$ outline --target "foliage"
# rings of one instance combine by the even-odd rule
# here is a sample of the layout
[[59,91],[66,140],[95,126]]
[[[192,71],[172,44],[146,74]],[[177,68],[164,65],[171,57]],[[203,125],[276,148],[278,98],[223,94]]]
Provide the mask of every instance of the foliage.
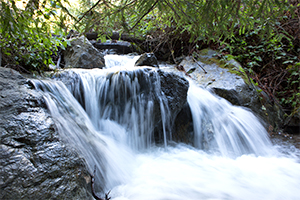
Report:
[[26,6],[26,9],[21,9],[16,6],[16,1],[10,0],[6,2],[1,1],[0,23],[0,46],[3,56],[4,65],[8,65],[10,67],[18,69],[24,69],[24,71],[35,71],[46,70],[50,64],[53,64],[51,57],[53,53],[56,53],[58,47],[65,48],[67,45],[67,41],[60,36],[54,37],[51,32],[51,23],[49,23],[49,19],[56,14],[56,10],[58,5],[57,2],[50,1],[50,2],[45,1],[40,5],[41,9],[37,8],[35,4]]
[[286,84],[282,91],[278,92],[280,97],[281,97],[281,103],[284,105],[291,107],[292,112],[299,109],[300,107],[300,62],[297,63],[297,64],[292,67],[287,69],[289,74],[286,79]]
[[[76,14],[81,13],[80,18],[80,22],[76,22],[77,29],[87,31],[93,30],[95,31],[100,30],[128,32],[134,34],[144,35],[158,29],[175,28],[183,32],[188,31],[191,35],[191,40],[200,40],[204,38],[210,40],[217,41],[221,38],[230,38],[234,36],[235,31],[244,33],[248,30],[253,30],[258,24],[264,27],[263,30],[267,36],[272,30],[271,24],[286,10],[289,5],[286,1],[270,0],[258,0],[254,1],[250,0],[240,0],[234,1],[230,0],[226,1],[222,0],[207,1],[191,0],[134,0],[119,0],[117,1],[107,0],[105,1],[99,1],[94,4],[94,9],[90,11],[90,7],[86,8],[86,2],[82,0],[82,3]],[[84,8],[87,12],[83,12]]]
[[[289,114],[293,115],[300,106],[300,73],[299,75],[300,67],[299,63],[300,59],[299,36],[297,36],[297,27],[300,32],[299,23],[300,25],[300,20],[296,24],[294,19],[299,16],[299,4],[294,16],[287,12],[285,13],[272,24],[272,30],[268,36],[264,35],[264,27],[257,25],[255,29],[247,31],[245,34],[237,34],[229,40],[224,41],[220,47],[221,50],[224,56],[231,55],[242,64],[247,72],[261,89],[263,91],[268,94],[275,103],[280,103]],[[292,24],[293,22],[295,26],[285,27],[284,24]],[[294,33],[290,30],[295,30]]]
[[[300,5],[297,0],[158,0],[79,0],[80,5],[73,4],[69,5],[65,0],[29,0],[36,5],[25,9],[16,8],[14,0],[7,0],[8,4],[1,0],[0,25],[0,47],[4,55],[5,64],[22,65],[31,70],[45,69],[52,61],[51,57],[58,47],[65,48],[68,43],[62,36],[71,29],[75,29],[81,34],[89,32],[99,32],[99,39],[104,40],[108,34],[113,32],[126,33],[138,37],[144,38],[144,43],[139,47],[145,50],[155,52],[158,58],[175,61],[178,56],[191,54],[194,50],[208,47],[221,50],[224,59],[235,57],[242,65],[245,72],[249,74],[259,87],[265,92],[277,103],[279,98],[281,104],[292,112],[299,107],[299,86],[300,80],[299,76],[300,50]],[[52,32],[59,36],[53,37]]]

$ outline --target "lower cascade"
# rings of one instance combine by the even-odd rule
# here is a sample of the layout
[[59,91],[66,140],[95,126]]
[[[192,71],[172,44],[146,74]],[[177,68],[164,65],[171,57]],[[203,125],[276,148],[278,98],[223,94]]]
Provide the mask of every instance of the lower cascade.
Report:
[[176,107],[179,103],[170,103],[176,96],[168,96],[168,92],[177,88],[166,88],[164,78],[170,75],[162,69],[131,66],[137,58],[110,56],[106,61],[110,65],[105,69],[94,69],[90,70],[76,69],[66,70],[55,77],[58,81],[32,81],[36,89],[43,91],[48,107],[55,121],[57,130],[62,138],[79,152],[86,161],[87,167],[91,173],[96,166],[95,183],[96,192],[102,195],[110,190],[111,199],[120,200],[135,200],[147,199],[151,200],[202,199],[273,199],[299,199],[300,189],[300,168],[299,159],[296,155],[283,153],[283,146],[272,146],[264,127],[256,116],[244,108],[231,105],[229,102],[196,85],[195,81],[184,79],[178,75],[179,84],[188,87],[187,96],[180,97],[186,100],[192,117],[192,134],[187,136],[192,138],[192,142],[186,143],[173,141],[174,121],[179,112]]

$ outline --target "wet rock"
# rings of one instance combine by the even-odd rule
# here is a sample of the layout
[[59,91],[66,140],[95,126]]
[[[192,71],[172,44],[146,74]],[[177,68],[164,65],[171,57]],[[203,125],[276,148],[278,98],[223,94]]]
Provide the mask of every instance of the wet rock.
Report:
[[157,59],[153,53],[146,53],[142,54],[140,58],[136,61],[135,66],[149,66],[159,68],[158,62]]
[[0,86],[1,90],[0,101],[0,166],[0,199],[92,199],[89,190],[89,186],[86,180],[89,176],[83,160],[74,149],[72,149],[65,145],[56,132],[54,122],[47,109],[43,98],[36,90],[31,90],[25,78],[15,71],[10,69],[0,68]]
[[280,129],[283,124],[283,113],[281,107],[271,102],[268,96],[262,92],[258,92],[259,88],[252,84],[250,79],[244,71],[240,64],[233,59],[226,61],[218,59],[216,56],[218,52],[208,49],[203,49],[200,54],[197,62],[191,57],[186,57],[180,64],[189,75],[201,86],[210,90],[219,96],[226,99],[230,102],[235,105],[246,107],[250,109],[260,118],[266,123],[266,128],[269,128],[269,125],[276,129]]
[[168,105],[171,111],[171,116],[176,117],[186,103],[187,101],[187,93],[189,85],[188,81],[185,79],[175,74],[166,72],[159,70],[158,72],[160,77],[160,81],[161,89],[168,101]]
[[80,36],[82,37],[78,37],[70,39],[71,46],[68,47],[64,52],[65,67],[68,68],[84,68],[88,69],[95,68],[102,68],[105,66],[105,62],[103,54],[98,51],[84,36]]
[[186,103],[183,107],[181,111],[178,113],[174,122],[172,133],[172,139],[176,142],[181,142],[192,145],[194,144],[194,138],[193,121],[191,112],[188,103]]
[[106,49],[109,52],[108,50],[112,50],[117,54],[126,54],[131,53],[135,51],[133,46],[129,42],[116,40],[109,40],[107,41],[102,43],[96,42],[92,45],[96,48],[105,52]]
[[[166,123],[171,127],[165,126],[168,137],[172,130],[176,130],[180,127],[177,127],[176,124],[175,119],[179,112],[183,109],[187,102],[187,93],[189,85],[188,81],[180,76],[173,73],[170,73],[159,70],[158,72],[159,76],[161,90],[163,93],[169,109],[169,116],[168,120],[170,120],[170,124]],[[159,143],[163,141],[163,134],[162,129],[163,131],[162,122],[161,110],[160,108],[159,101],[156,101],[155,109],[154,113],[155,115],[155,119],[160,119],[156,123],[156,127],[154,131],[155,140]],[[171,139],[170,137],[166,139]],[[153,86],[156,87],[158,86]]]

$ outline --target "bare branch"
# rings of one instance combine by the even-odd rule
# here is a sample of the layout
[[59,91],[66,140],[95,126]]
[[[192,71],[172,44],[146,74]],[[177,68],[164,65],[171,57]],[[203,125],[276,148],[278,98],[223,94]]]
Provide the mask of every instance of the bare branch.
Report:
[[109,190],[109,192],[105,194],[105,199],[98,197],[96,193],[95,192],[94,184],[95,182],[96,166],[96,164],[94,170],[93,174],[89,175],[91,176],[91,188],[93,197],[97,200],[109,200],[112,198],[108,196],[110,192]]
[[102,0],[98,0],[92,7],[81,16],[77,22],[77,23],[81,21],[85,16],[97,6]]
[[158,2],[160,0],[156,0],[156,2],[150,7],[146,13],[144,13],[144,14],[135,24],[130,30],[133,30],[142,19],[149,13],[153,10],[155,6]]

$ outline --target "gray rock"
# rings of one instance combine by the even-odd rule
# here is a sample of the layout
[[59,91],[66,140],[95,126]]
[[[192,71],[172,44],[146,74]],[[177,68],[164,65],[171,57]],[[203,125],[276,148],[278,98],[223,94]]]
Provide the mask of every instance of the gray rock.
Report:
[[[167,137],[168,137],[168,132],[172,133],[172,139],[173,137],[173,129],[176,133],[177,128],[176,124],[175,119],[179,112],[183,109],[187,102],[187,93],[189,86],[189,84],[187,80],[173,73],[165,72],[160,70],[158,71],[159,77],[161,90],[166,98],[165,99],[169,108],[169,115],[170,115],[168,120],[171,124],[166,124]],[[159,143],[163,142],[163,136],[162,117],[158,99],[155,103],[154,115],[154,119],[156,119],[155,129],[154,131],[155,141]],[[158,87],[155,84],[154,87]]]
[[258,88],[251,83],[250,79],[244,71],[239,63],[234,60],[224,61],[214,57],[219,53],[209,49],[201,50],[199,57],[199,61],[196,62],[192,57],[186,57],[180,64],[189,75],[201,86],[208,89],[217,94],[217,95],[226,99],[230,102],[235,105],[246,107],[250,109],[260,118],[266,123],[267,129],[270,125],[277,130],[281,128],[283,124],[283,110],[277,105],[272,103],[267,95],[262,92],[258,92]]
[[98,51],[84,36],[80,36],[82,37],[78,37],[70,39],[71,46],[67,47],[67,48],[64,52],[65,67],[68,68],[84,68],[88,69],[95,68],[102,68],[105,66],[105,62],[103,54]]
[[26,79],[17,72],[13,70],[0,67],[0,88],[1,92],[0,99],[0,166],[0,199],[92,199],[88,186],[89,174],[82,159],[75,151],[64,144],[55,130],[55,126],[52,118],[48,112],[43,98],[39,92],[30,89],[26,83]]
[[146,53],[142,54],[140,58],[136,61],[135,66],[149,66],[159,68],[158,62],[157,59],[153,53]]
[[160,81],[161,89],[168,101],[168,105],[171,111],[171,116],[176,117],[186,103],[187,101],[187,93],[189,85],[188,81],[185,79],[175,74],[171,73],[169,73],[159,70],[158,72],[160,77]]

